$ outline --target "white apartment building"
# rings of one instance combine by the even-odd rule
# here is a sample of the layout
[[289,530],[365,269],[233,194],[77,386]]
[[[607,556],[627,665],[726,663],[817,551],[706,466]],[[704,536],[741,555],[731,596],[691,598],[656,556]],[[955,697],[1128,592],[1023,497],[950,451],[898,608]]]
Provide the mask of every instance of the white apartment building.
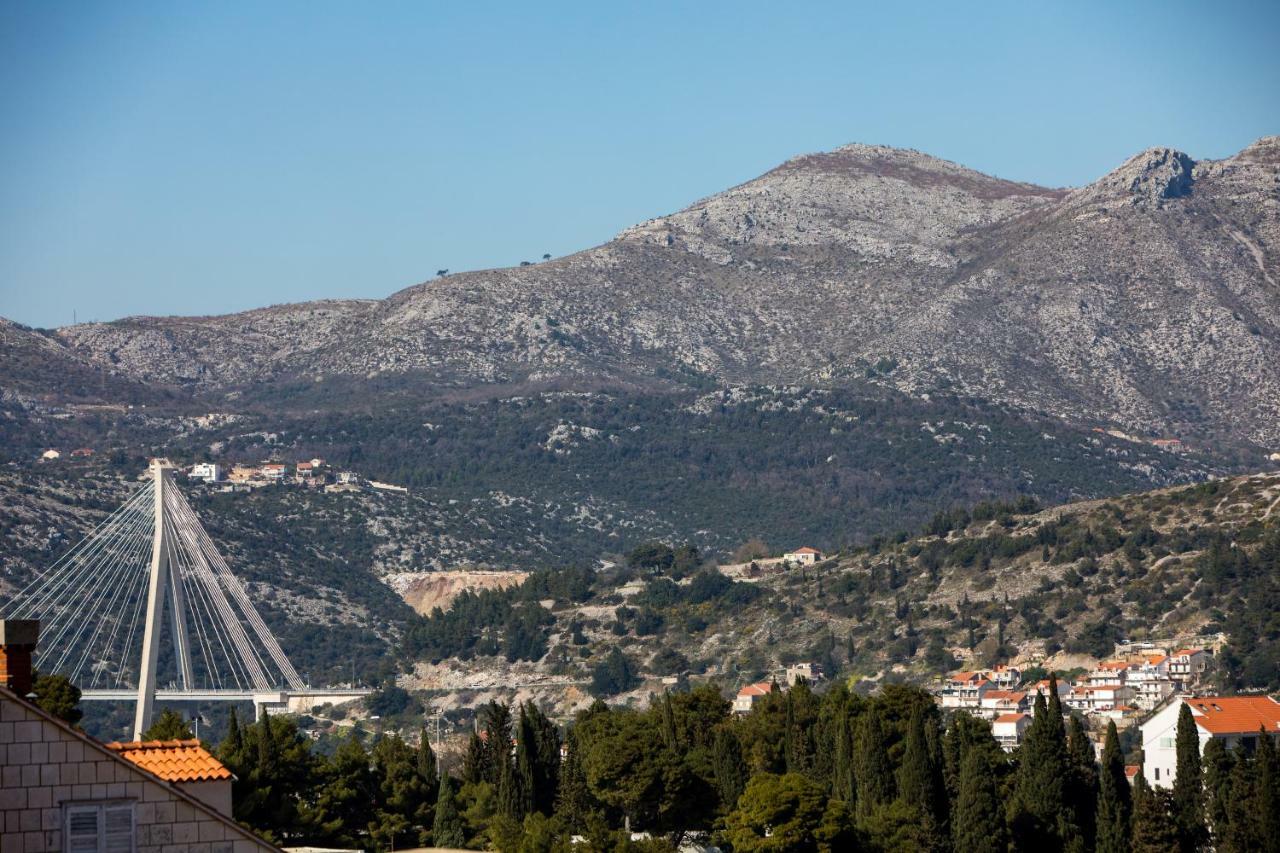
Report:
[[1255,748],[1262,731],[1280,742],[1280,702],[1265,696],[1245,696],[1229,697],[1213,696],[1187,697],[1172,702],[1141,726],[1142,740],[1145,759],[1143,773],[1149,784],[1171,787],[1176,777],[1176,736],[1178,719],[1183,705],[1190,706],[1198,731],[1201,753],[1210,739],[1220,739],[1228,749],[1241,745],[1247,750]]

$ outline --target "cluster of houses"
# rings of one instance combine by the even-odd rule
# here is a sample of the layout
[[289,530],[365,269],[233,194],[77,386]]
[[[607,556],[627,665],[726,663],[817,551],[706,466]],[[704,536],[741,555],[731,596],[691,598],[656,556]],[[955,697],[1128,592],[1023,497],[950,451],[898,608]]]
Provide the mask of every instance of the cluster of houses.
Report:
[[187,472],[189,479],[219,486],[222,491],[242,491],[274,485],[290,485],[307,488],[322,488],[328,492],[357,491],[367,487],[375,490],[405,493],[407,489],[400,486],[365,479],[355,472],[333,469],[321,457],[296,462],[292,465],[275,461],[266,461],[260,464],[234,464],[229,469],[218,463],[208,462],[196,463]]
[[94,449],[85,447],[72,450],[66,454],[61,450],[54,448],[50,448],[43,451],[40,456],[38,461],[43,462],[52,462],[61,458],[66,455],[73,459],[87,459],[93,457],[95,453]]
[[800,679],[810,683],[821,681],[824,677],[821,666],[817,663],[803,662],[787,666],[777,678],[745,685],[738,692],[732,704],[732,713],[740,715],[749,714],[759,700],[775,691],[783,692]]
[[[1182,648],[1170,654],[1152,653],[1126,660],[1107,660],[1072,683],[1057,683],[1059,699],[1064,707],[1090,718],[1111,719],[1121,725],[1130,724],[1140,716],[1157,708],[1174,696],[1195,689],[1208,665],[1209,652],[1198,648]],[[1037,694],[1047,695],[1050,688],[1046,680],[1023,686],[1023,673],[1018,667],[1001,665],[993,669],[958,672],[949,678],[938,694],[939,703],[944,709],[963,710],[991,721],[994,734],[1005,748],[1011,750],[1021,742],[1022,734],[1030,723],[1030,712]]]

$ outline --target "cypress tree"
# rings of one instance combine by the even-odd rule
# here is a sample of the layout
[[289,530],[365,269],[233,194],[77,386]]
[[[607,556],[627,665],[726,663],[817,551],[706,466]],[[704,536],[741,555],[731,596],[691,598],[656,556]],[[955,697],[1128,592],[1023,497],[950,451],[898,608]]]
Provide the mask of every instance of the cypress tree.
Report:
[[1016,783],[1013,822],[1014,844],[1020,848],[1055,851],[1064,849],[1067,840],[1078,834],[1066,801],[1067,755],[1060,701],[1057,695],[1056,678],[1050,677],[1050,700],[1038,693],[1035,701],[1033,722],[1019,751],[1019,771]]
[[1179,833],[1174,821],[1172,795],[1164,788],[1152,789],[1147,783],[1143,774],[1139,773],[1135,780],[1134,788],[1132,830],[1132,853],[1169,853],[1179,848]]
[[1174,816],[1178,840],[1178,848],[1185,853],[1191,853],[1199,848],[1207,839],[1204,818],[1204,792],[1200,751],[1199,734],[1189,705],[1182,703],[1176,729],[1176,740],[1177,768],[1172,792]]
[[257,730],[257,770],[260,781],[270,784],[275,780],[278,773],[278,760],[277,747],[272,728],[270,714],[264,709],[262,720],[255,726]]
[[1227,835],[1228,813],[1231,794],[1231,773],[1235,758],[1225,747],[1219,738],[1211,738],[1205,746],[1203,756],[1203,769],[1205,785],[1206,811],[1207,825],[1214,843],[1220,846]]
[[1004,853],[1008,848],[1008,839],[995,771],[985,750],[967,749],[958,774],[958,794],[952,816],[952,829],[953,849],[967,853]]
[[1255,762],[1241,752],[1236,755],[1231,772],[1230,795],[1227,806],[1227,824],[1224,838],[1218,839],[1222,850],[1232,853],[1248,853],[1264,849],[1264,841],[1261,833],[1260,802],[1258,795]]
[[510,706],[491,700],[484,708],[483,742],[484,768],[484,780],[500,788],[505,771],[512,763],[512,718]]
[[473,731],[469,738],[468,745],[464,758],[462,774],[463,783],[473,784],[485,780],[487,773],[487,752],[483,741],[477,732]]
[[573,832],[584,832],[587,826],[587,820],[591,812],[591,798],[581,761],[577,739],[574,732],[571,728],[566,735],[566,755],[560,770],[556,806],[556,813],[564,819],[567,828]]
[[1131,792],[1124,770],[1123,758],[1114,721],[1110,721],[1106,733],[1099,777],[1098,800],[1096,815],[1096,853],[1127,853],[1130,845]]
[[671,696],[669,690],[664,692],[661,707],[661,730],[666,748],[673,751],[677,751],[679,747],[675,721],[675,716]]
[[439,788],[438,767],[437,758],[431,746],[427,731],[424,726],[421,731],[420,738],[415,757],[415,769],[427,793],[427,802],[433,804]]
[[524,816],[534,811],[534,794],[538,772],[538,756],[535,730],[526,707],[522,704],[517,725],[516,748],[516,757],[513,775],[517,784],[515,791],[518,818],[522,820]]
[[860,820],[870,816],[877,808],[890,802],[894,797],[893,769],[888,756],[888,738],[878,710],[873,704],[862,715],[858,722],[855,753],[856,803],[856,813]]
[[713,775],[724,811],[730,811],[735,808],[747,781],[747,770],[742,754],[740,742],[733,730],[724,725],[717,729],[713,744],[712,755]]
[[501,766],[499,782],[497,787],[498,805],[498,813],[502,815],[517,821],[522,821],[527,812],[525,805],[525,793],[523,789],[523,781],[514,763],[509,760]]
[[924,713],[920,707],[915,707],[909,719],[904,752],[899,773],[898,796],[908,805],[919,809],[924,820],[924,831],[932,840],[932,847],[937,848],[943,845],[942,831],[943,821],[939,806],[940,799],[935,770],[929,752]]
[[432,846],[443,848],[462,848],[466,843],[462,822],[457,807],[451,778],[448,773],[441,774],[432,832]]
[[1098,792],[1098,773],[1092,744],[1087,735],[1079,717],[1073,715],[1069,722],[1067,748],[1069,772],[1067,789],[1068,801],[1074,820],[1086,848],[1093,848],[1096,836],[1096,812]]
[[1268,853],[1280,850],[1280,757],[1271,735],[1264,729],[1259,730],[1259,746],[1255,755],[1255,782],[1257,806],[1256,813],[1259,817],[1260,831],[1261,838],[1265,840]]
[[236,711],[233,706],[230,713],[228,733],[219,748],[219,758],[234,770],[243,763],[243,741]]
[[850,714],[842,710],[838,715],[835,725],[833,750],[834,756],[832,775],[832,793],[834,798],[841,800],[850,806],[854,804],[856,796],[856,788],[853,756],[854,748]]

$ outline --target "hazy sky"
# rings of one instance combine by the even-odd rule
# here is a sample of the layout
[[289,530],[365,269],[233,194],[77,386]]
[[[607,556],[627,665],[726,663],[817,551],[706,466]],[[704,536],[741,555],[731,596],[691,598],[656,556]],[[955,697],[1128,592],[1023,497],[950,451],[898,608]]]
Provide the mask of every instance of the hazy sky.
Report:
[[592,246],[626,227],[757,175],[791,156],[856,141],[917,148],[1000,176],[1058,186],[1088,182],[1148,145],[1174,145],[1199,158],[1226,156],[1280,126],[1280,3],[829,3],[566,3],[6,2],[0,2],[0,316],[48,327],[140,313],[213,313],[322,297],[382,297],[436,272],[498,266]]

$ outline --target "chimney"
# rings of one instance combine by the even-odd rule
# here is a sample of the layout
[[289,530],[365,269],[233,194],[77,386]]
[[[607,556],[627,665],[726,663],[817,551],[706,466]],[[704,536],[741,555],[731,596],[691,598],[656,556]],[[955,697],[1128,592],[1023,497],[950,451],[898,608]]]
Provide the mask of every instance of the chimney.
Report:
[[0,619],[0,685],[24,697],[32,692],[33,682],[32,657],[36,648],[39,629],[39,620]]

